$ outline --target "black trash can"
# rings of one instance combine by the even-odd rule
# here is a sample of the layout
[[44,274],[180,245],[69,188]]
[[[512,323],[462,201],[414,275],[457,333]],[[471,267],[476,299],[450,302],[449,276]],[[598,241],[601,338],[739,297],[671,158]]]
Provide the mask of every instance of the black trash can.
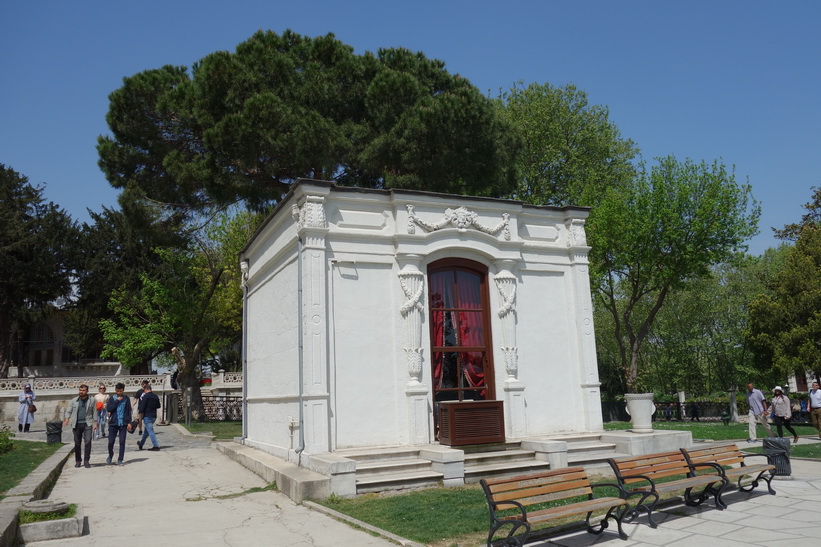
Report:
[[770,437],[763,438],[763,452],[767,456],[768,462],[776,467],[774,475],[779,476],[791,476],[790,449],[790,440],[786,438]]
[[46,422],[47,442],[50,444],[55,443],[61,443],[62,428],[63,422],[61,421],[51,421]]

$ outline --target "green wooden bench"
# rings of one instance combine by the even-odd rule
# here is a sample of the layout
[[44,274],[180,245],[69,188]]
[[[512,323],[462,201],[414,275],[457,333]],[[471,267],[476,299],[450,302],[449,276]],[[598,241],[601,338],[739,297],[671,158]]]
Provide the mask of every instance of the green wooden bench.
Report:
[[[612,458],[607,461],[613,470],[620,486],[625,490],[627,499],[635,496],[639,498],[637,502],[631,506],[625,516],[627,523],[637,517],[642,509],[647,513],[649,525],[653,528],[657,527],[652,514],[660,499],[684,491],[684,500],[687,505],[698,506],[712,496],[718,510],[725,509],[720,495],[728,483],[728,479],[722,475],[720,466],[714,463],[689,463],[681,450],[668,452],[621,458]],[[693,494],[694,488],[698,493]]]
[[[622,520],[628,503],[621,497],[594,497],[594,489],[601,487],[611,487],[623,493],[617,484],[603,483],[592,484],[582,467],[571,467],[536,474],[488,480],[482,479],[480,483],[485,493],[490,513],[490,527],[487,546],[493,545],[493,537],[499,529],[509,525],[511,529],[502,543],[509,546],[522,546],[531,532],[531,524],[563,518],[579,514],[586,514],[587,531],[596,534],[601,534],[608,526],[608,522],[612,517],[617,523],[619,537],[626,540],[629,536],[622,530]],[[593,512],[607,512],[597,526],[590,523]],[[563,500],[565,504],[548,507],[543,506],[549,502],[559,502]]]
[[[767,457],[763,454],[743,454],[735,443],[709,447],[692,449],[681,449],[682,453],[690,465],[698,465],[709,463],[719,466],[722,474],[729,481],[737,481],[738,490],[747,492],[758,486],[761,479],[766,482],[769,494],[776,495],[775,491],[771,485],[772,478],[775,472],[775,466],[769,463],[747,464],[745,459],[755,457]],[[751,479],[748,484],[742,484],[746,477]],[[723,500],[719,499],[723,506],[727,507]]]

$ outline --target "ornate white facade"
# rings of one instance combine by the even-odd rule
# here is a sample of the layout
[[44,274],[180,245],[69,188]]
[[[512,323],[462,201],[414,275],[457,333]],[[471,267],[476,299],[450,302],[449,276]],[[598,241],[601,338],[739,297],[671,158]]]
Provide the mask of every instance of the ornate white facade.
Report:
[[493,377],[484,379],[495,388],[495,399],[504,401],[505,436],[509,439],[539,438],[561,433],[602,431],[584,222],[589,210],[582,208],[533,207],[519,202],[398,190],[388,191],[347,188],[319,181],[302,181],[296,184],[242,253],[241,259],[247,269],[246,324],[247,443],[291,461],[310,462],[312,455],[327,455],[339,449],[436,443],[433,410],[428,265],[445,258],[462,258],[487,268]]

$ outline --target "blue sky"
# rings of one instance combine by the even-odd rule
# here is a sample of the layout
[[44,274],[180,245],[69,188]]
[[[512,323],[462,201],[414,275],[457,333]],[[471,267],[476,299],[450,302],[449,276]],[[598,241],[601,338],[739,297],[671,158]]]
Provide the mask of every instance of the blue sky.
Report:
[[814,186],[821,186],[821,3],[808,1],[593,1],[392,1],[173,1],[109,2],[103,1],[0,1],[0,161],[46,187],[45,195],[80,221],[88,221],[87,211],[116,205],[116,195],[97,167],[96,137],[106,132],[107,95],[122,85],[122,77],[167,64],[189,66],[212,51],[233,49],[258,29],[291,30],[310,36],[332,33],[360,53],[384,47],[405,47],[445,61],[448,70],[466,77],[481,90],[495,96],[518,81],[560,84],[572,83],[588,92],[591,103],[606,105],[623,135],[636,141],[646,160],[669,154],[699,160],[719,159],[735,167],[738,180],[749,180],[763,209],[759,235],[751,241],[750,251],[757,255],[776,243],[770,229],[798,220]]

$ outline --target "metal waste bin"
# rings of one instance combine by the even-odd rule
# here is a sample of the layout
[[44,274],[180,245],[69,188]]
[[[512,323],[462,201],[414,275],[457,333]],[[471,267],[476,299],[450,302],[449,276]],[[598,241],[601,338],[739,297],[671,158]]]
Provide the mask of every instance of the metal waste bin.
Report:
[[770,437],[763,438],[763,452],[767,456],[768,462],[776,467],[774,475],[779,476],[791,476],[790,451],[790,440],[786,438]]
[[47,441],[49,444],[56,443],[61,443],[62,428],[63,422],[61,421],[50,421],[46,423]]

